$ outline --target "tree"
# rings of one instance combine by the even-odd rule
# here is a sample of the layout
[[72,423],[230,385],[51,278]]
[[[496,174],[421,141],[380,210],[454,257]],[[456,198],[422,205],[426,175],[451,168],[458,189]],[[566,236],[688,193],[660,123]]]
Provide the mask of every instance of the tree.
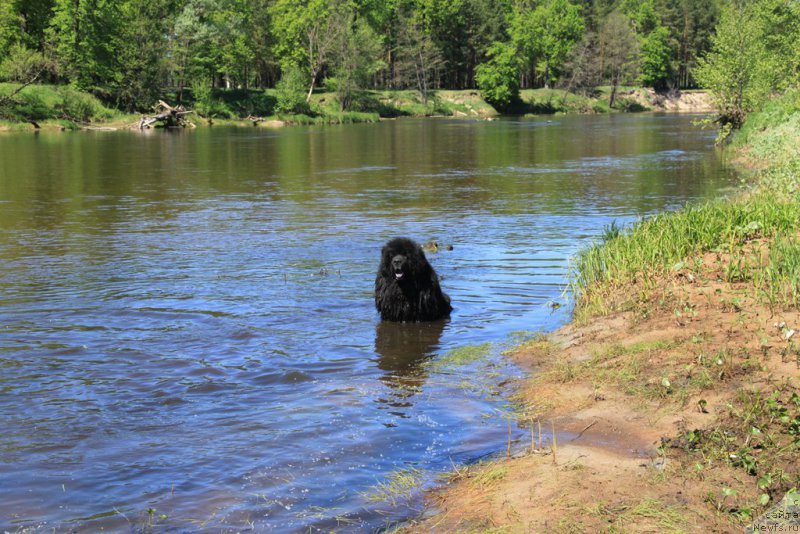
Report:
[[42,53],[28,48],[21,44],[16,43],[7,48],[8,54],[6,58],[0,61],[0,79],[25,83],[32,83],[37,81],[41,78],[42,74],[51,69],[51,63],[44,57]]
[[55,48],[56,56],[61,71],[68,79],[84,89],[105,85],[112,79],[119,65],[117,61],[117,48],[119,44],[123,20],[119,3],[111,0],[55,0],[51,24],[48,30],[48,36]]
[[519,99],[519,67],[517,49],[512,43],[495,42],[488,50],[489,60],[479,65],[476,70],[476,79],[477,85],[484,99],[498,110],[506,110]]
[[439,72],[443,69],[445,63],[442,53],[429,34],[425,31],[422,23],[416,15],[407,12],[400,20],[401,27],[397,40],[397,46],[395,70],[398,85],[402,87],[412,87],[417,89],[424,103],[427,103],[436,84]]
[[570,51],[580,39],[585,29],[584,21],[580,14],[580,7],[572,4],[567,0],[545,0],[534,8],[524,4],[517,4],[512,11],[510,29],[512,39],[525,58],[529,65],[533,65],[547,88],[560,71]]
[[380,42],[372,29],[363,19],[355,20],[355,13],[339,13],[337,25],[346,30],[338,33],[339,41],[335,54],[334,76],[330,81],[335,88],[340,105],[342,111],[351,109],[357,96],[367,85],[370,77],[382,67],[383,63],[380,59],[381,50]]
[[125,24],[120,28],[121,34],[117,51],[117,60],[119,67],[115,69],[113,77],[108,84],[118,105],[130,111],[150,108],[158,99],[166,80],[167,68],[164,51],[168,48],[168,37],[172,31],[172,14],[175,10],[175,0],[129,0],[120,7]]
[[605,20],[599,37],[601,52],[606,73],[611,83],[612,88],[609,103],[610,107],[614,106],[619,85],[634,78],[637,66],[638,50],[638,42],[627,17],[618,11],[613,11]]
[[474,87],[476,66],[483,61],[489,48],[497,41],[506,41],[505,22],[508,3],[504,0],[416,0],[415,10],[426,31],[440,50],[446,66],[442,78],[447,87],[458,88]]
[[22,37],[20,29],[22,22],[22,18],[17,9],[13,0],[0,0],[0,50],[8,51],[12,45],[17,44],[21,41]]
[[305,98],[306,96],[306,77],[304,71],[296,66],[292,66],[282,72],[280,79],[275,87],[276,102],[275,109],[278,113],[308,113],[310,110]]
[[309,80],[306,101],[310,100],[323,68],[330,60],[340,42],[340,34],[347,29],[340,26],[343,14],[353,8],[348,3],[331,0],[277,0],[271,10],[273,33],[278,36],[276,46],[282,68],[287,69],[293,66],[304,66]]
[[[797,72],[796,44],[799,12],[791,0],[761,0],[741,4],[731,3],[723,9],[716,34],[712,39],[712,50],[701,60],[697,75],[700,84],[710,91],[720,112],[720,123],[727,128],[739,128],[748,113],[759,108],[775,90],[782,88],[790,81],[796,80]],[[781,9],[786,9],[786,26],[775,25],[774,17],[778,15]]]
[[674,85],[680,87],[692,87],[696,85],[694,73],[698,58],[703,56],[710,48],[710,40],[714,32],[719,15],[719,2],[715,0],[664,0],[662,23],[670,30],[675,48],[674,59]]
[[665,89],[674,75],[671,63],[674,55],[674,51],[669,30],[665,27],[658,25],[650,33],[642,38],[640,48],[640,55],[641,81],[644,85],[653,87],[657,89]]
[[43,51],[45,43],[45,33],[49,25],[53,10],[54,0],[0,0],[0,50],[7,50],[11,44],[21,44],[30,50]]
[[593,32],[586,32],[580,41],[571,51],[564,65],[564,70],[567,75],[564,81],[565,91],[570,91],[576,88],[586,90],[593,90],[600,82],[602,78],[602,69],[600,63],[598,51],[598,36]]

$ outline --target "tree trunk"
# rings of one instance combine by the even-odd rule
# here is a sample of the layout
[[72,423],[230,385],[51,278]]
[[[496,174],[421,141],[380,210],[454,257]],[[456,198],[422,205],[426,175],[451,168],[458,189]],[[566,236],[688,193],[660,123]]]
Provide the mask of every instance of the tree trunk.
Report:
[[616,95],[617,90],[619,82],[619,76],[615,73],[612,77],[612,88],[609,103],[609,107],[613,108],[615,103]]
[[310,86],[306,97],[306,103],[310,102],[316,83],[317,75],[316,71],[312,73]]

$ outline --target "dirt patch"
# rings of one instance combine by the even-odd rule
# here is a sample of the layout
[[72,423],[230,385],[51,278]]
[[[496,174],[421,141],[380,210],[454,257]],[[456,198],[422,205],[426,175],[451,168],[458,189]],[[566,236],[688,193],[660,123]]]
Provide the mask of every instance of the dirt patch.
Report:
[[[446,486],[430,495],[436,514],[407,526],[409,532],[586,532],[623,531],[646,532],[738,532],[800,480],[795,461],[800,444],[793,433],[800,430],[798,383],[800,352],[795,344],[793,329],[800,326],[800,314],[795,310],[777,310],[760,303],[748,285],[722,281],[720,274],[727,259],[709,253],[698,272],[679,272],[662,280],[643,298],[628,302],[626,311],[567,327],[518,349],[512,357],[531,372],[531,377],[516,386],[518,399],[523,408],[518,425],[531,429],[531,442],[517,445],[524,451],[512,459],[500,459],[457,471]],[[630,288],[626,295],[644,295],[638,288]]]
[[618,94],[618,98],[629,98],[645,108],[659,111],[676,112],[697,113],[709,113],[716,110],[709,93],[702,91],[681,91],[657,92],[650,88],[627,91],[623,91]]

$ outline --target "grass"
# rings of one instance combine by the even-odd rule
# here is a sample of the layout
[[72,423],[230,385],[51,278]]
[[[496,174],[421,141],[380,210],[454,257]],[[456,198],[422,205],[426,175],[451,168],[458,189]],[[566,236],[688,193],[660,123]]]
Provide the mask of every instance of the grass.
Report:
[[39,85],[30,85],[12,97],[10,96],[21,86],[18,84],[0,83],[0,101],[5,97],[11,97],[13,102],[0,108],[0,118],[13,123],[33,121],[69,127],[79,124],[108,121],[120,118],[124,114],[103,105],[100,100],[89,94],[69,86]]
[[386,476],[386,480],[372,487],[371,490],[362,495],[368,503],[385,503],[394,507],[401,501],[409,499],[421,489],[424,484],[426,477],[426,473],[422,470],[416,468],[410,467],[393,472]]
[[[747,154],[748,161],[757,169],[746,189],[736,197],[689,205],[678,211],[657,215],[628,228],[608,228],[603,238],[580,252],[572,265],[571,287],[578,296],[578,315],[584,317],[619,309],[611,296],[634,283],[652,286],[660,277],[681,269],[703,252],[717,252],[727,255],[728,265],[725,277],[728,282],[752,282],[756,292],[773,306],[796,307],[800,304],[797,276],[800,271],[800,251],[796,240],[800,217],[800,92],[793,92],[770,104],[764,111],[749,118],[740,134],[734,141],[734,149]],[[765,265],[747,244],[760,239],[764,248],[761,255],[770,258]]]
[[475,477],[471,479],[471,486],[485,488],[505,479],[509,472],[508,467],[495,464],[491,464],[484,468],[479,470]]
[[600,510],[599,515],[604,516],[608,522],[608,532],[618,532],[649,531],[653,528],[662,533],[684,533],[690,530],[687,524],[687,519],[684,511],[677,506],[669,506],[658,500],[650,498],[645,498],[632,505],[626,506],[624,510]]
[[435,360],[424,363],[430,371],[441,371],[445,369],[455,368],[482,360],[488,357],[492,351],[492,344],[487,342],[479,345],[469,345],[453,349]]
[[[794,235],[800,223],[800,206],[795,199],[778,195],[770,188],[761,187],[735,199],[721,199],[688,206],[676,212],[657,215],[619,233],[594,244],[579,253],[573,263],[571,281],[574,292],[578,295],[579,317],[620,309],[611,296],[634,284],[641,284],[646,289],[654,286],[659,278],[686,267],[690,260],[705,252],[717,252],[728,256],[727,281],[755,281],[757,291],[764,292],[774,306],[795,306],[799,304],[796,273],[800,273],[800,255]],[[769,250],[774,252],[768,265],[763,269],[744,245],[758,239],[766,239]]]

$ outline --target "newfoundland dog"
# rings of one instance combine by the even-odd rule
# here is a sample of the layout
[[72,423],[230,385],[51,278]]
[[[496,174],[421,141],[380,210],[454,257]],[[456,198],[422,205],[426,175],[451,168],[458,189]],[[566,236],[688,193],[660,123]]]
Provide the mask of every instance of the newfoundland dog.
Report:
[[381,259],[375,283],[375,303],[383,321],[432,321],[448,316],[452,310],[449,297],[441,291],[437,275],[427,260],[421,246],[409,238],[394,238],[382,248]]

